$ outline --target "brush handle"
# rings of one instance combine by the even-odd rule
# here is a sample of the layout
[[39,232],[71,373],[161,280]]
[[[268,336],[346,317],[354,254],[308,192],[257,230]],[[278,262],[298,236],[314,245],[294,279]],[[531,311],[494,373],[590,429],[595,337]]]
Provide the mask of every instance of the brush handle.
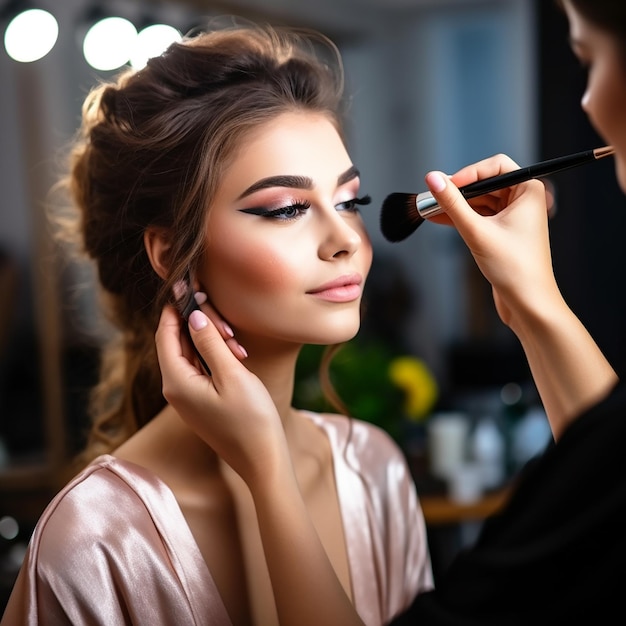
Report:
[[[602,148],[588,150],[547,160],[503,174],[484,179],[459,188],[459,190],[466,199],[472,198],[509,187],[533,179],[549,175],[597,160],[613,154],[614,150],[612,146],[606,146]],[[419,214],[423,219],[443,212],[430,192],[418,194],[416,201],[416,207]]]
[[569,155],[546,160],[530,166],[520,168],[514,171],[484,179],[460,188],[461,192],[466,199],[472,198],[537,178],[549,175],[590,162],[612,153],[612,151],[605,154],[600,148],[593,150],[588,150]]

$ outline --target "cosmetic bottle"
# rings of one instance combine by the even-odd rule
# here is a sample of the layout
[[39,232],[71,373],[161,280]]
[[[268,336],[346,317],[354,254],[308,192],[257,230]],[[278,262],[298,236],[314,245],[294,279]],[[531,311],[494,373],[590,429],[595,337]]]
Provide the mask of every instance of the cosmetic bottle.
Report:
[[496,488],[502,485],[505,479],[506,445],[503,435],[495,419],[489,416],[484,416],[477,421],[471,439],[471,454],[479,469],[483,488],[487,490]]

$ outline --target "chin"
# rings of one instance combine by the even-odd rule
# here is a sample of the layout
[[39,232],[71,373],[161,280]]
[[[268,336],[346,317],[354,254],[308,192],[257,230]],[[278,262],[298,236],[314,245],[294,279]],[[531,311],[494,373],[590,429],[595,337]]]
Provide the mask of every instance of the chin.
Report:
[[321,333],[316,339],[315,343],[322,345],[332,345],[342,343],[353,339],[358,333],[360,326],[360,320],[359,323],[353,324],[338,325],[331,329],[328,329],[328,333]]
[[330,344],[334,344],[346,342],[352,340],[357,334],[359,330],[359,325],[355,328],[342,333],[338,333],[336,338],[332,341],[326,342]]
[[618,183],[623,193],[626,194],[626,163],[618,160],[616,164],[616,172]]

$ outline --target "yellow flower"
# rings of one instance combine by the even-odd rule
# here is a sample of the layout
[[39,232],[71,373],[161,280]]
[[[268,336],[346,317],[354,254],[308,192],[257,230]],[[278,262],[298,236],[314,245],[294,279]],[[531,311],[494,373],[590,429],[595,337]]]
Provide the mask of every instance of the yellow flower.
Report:
[[395,357],[389,365],[389,374],[391,381],[405,392],[405,414],[412,420],[419,421],[430,413],[438,398],[438,387],[436,381],[423,360],[411,356]]

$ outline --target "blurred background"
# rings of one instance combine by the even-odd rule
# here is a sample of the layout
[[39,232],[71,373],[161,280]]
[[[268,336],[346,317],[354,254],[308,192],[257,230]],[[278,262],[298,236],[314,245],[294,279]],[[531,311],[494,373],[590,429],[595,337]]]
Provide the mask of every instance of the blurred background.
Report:
[[[503,481],[519,467],[511,461],[510,421],[541,411],[518,342],[496,317],[489,289],[454,230],[426,223],[407,240],[392,245],[379,234],[379,208],[389,192],[422,192],[424,173],[435,168],[449,172],[497,152],[506,152],[521,165],[602,145],[579,108],[585,77],[568,48],[565,19],[549,0],[160,0],[0,0],[0,27],[5,43],[0,50],[0,539],[5,557],[0,567],[4,588],[9,586],[32,525],[63,480],[67,459],[81,447],[87,422],[84,409],[87,389],[95,381],[99,343],[90,270],[67,261],[52,242],[44,214],[47,195],[63,164],[64,148],[78,126],[81,102],[90,88],[128,63],[138,67],[163,44],[154,41],[155,24],[165,25],[166,42],[216,16],[235,15],[259,21],[317,28],[337,42],[344,59],[350,105],[347,132],[349,150],[362,175],[362,188],[374,201],[364,212],[377,257],[366,293],[367,312],[355,359],[343,367],[351,378],[367,385],[386,376],[390,360],[403,355],[418,361],[417,395],[431,393],[418,410],[388,422],[389,405],[370,411],[374,401],[353,411],[388,428],[407,450],[419,486],[449,498],[449,490],[429,470],[427,425],[438,413],[461,412],[474,429],[482,417],[494,418],[508,455]],[[619,285],[626,249],[622,241],[626,217],[626,205],[614,179],[612,160],[552,177],[556,202],[551,224],[555,270],[563,293],[621,374],[626,364],[625,295]],[[104,48],[99,47],[93,24],[107,17],[124,18],[125,32],[104,35]],[[46,10],[43,20],[21,32],[11,20],[26,9]],[[480,520],[484,509],[466,516],[433,518],[432,528]],[[379,397],[407,399],[406,384],[381,385]],[[302,366],[300,394],[306,402],[309,361]],[[127,35],[134,52],[119,50]],[[138,37],[149,46],[142,52],[136,48]]]

